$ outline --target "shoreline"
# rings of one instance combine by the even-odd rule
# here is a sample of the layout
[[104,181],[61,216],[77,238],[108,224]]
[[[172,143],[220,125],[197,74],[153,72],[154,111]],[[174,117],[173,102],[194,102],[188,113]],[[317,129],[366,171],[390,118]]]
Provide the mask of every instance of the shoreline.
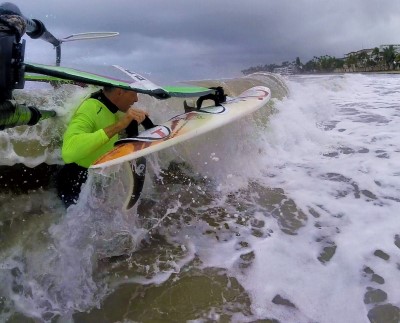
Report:
[[400,70],[390,70],[384,71],[385,70],[381,71],[343,71],[317,72],[297,73],[287,74],[283,74],[266,71],[258,71],[253,73],[247,74],[243,74],[243,76],[246,76],[251,75],[255,73],[270,73],[277,74],[283,76],[291,76],[312,75],[325,75],[346,74],[400,74]]
[[289,76],[304,75],[324,75],[343,74],[400,74],[400,70],[395,70],[397,71],[362,71],[346,72],[340,71],[342,72],[334,72],[336,71],[329,72],[325,72],[303,73],[285,74],[280,74],[283,75]]

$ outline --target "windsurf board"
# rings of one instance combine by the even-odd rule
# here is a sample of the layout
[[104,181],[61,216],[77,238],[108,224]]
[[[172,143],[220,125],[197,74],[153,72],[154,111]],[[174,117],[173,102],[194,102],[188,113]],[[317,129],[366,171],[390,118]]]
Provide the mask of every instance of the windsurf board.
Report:
[[271,97],[271,93],[268,87],[258,86],[249,89],[237,97],[231,98],[221,105],[206,107],[176,116],[164,123],[153,128],[141,132],[138,136],[119,140],[115,148],[98,159],[90,168],[103,168],[139,158],[182,142],[210,131],[239,119],[265,106]]

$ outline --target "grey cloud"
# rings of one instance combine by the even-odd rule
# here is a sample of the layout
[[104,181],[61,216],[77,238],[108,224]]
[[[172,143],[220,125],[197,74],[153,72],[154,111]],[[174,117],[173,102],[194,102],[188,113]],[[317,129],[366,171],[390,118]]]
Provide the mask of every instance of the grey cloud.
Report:
[[[58,36],[87,31],[120,31],[120,36],[116,39],[64,45],[63,52],[63,64],[76,63],[80,60],[86,63],[119,64],[153,74],[163,73],[165,78],[176,79],[211,77],[229,77],[252,65],[281,62],[285,60],[293,60],[298,56],[305,62],[313,57],[328,54],[339,57],[350,51],[379,45],[383,43],[398,43],[400,2],[396,0],[345,0],[324,1],[320,0],[220,0],[216,1],[206,0],[150,0],[142,1],[120,0],[109,1],[89,0],[82,1],[72,0],[67,1],[41,0],[31,1],[19,0],[15,2],[26,16],[42,20],[50,31]],[[29,41],[28,48],[31,52],[32,59],[48,59],[51,55],[43,54],[45,46],[38,41]],[[43,53],[37,57],[33,53]]]

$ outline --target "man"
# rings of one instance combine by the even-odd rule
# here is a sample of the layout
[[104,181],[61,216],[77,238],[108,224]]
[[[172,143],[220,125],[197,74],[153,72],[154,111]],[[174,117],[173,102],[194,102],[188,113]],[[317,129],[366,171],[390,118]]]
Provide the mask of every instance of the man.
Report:
[[[87,180],[87,168],[96,160],[105,153],[111,150],[119,137],[118,134],[122,131],[127,129],[130,130],[129,136],[137,135],[137,125],[143,122],[147,115],[144,111],[130,107],[138,101],[137,92],[118,88],[106,87],[102,90],[92,94],[89,98],[85,99],[78,108],[68,126],[63,138],[62,157],[66,165],[62,168],[57,177],[57,187],[59,196],[67,207],[77,202],[82,184]],[[124,112],[121,118],[117,112]]]

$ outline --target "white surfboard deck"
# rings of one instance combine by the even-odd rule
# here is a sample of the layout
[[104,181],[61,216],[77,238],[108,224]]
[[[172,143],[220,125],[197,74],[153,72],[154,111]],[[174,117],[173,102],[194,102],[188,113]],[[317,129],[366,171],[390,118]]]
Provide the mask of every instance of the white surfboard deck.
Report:
[[190,139],[237,120],[259,109],[267,104],[271,97],[271,92],[268,87],[258,86],[249,89],[237,97],[228,100],[220,106],[213,106],[203,108],[176,116],[164,123],[151,129],[146,130],[140,133],[137,137],[120,140],[118,145],[112,150],[98,159],[90,168],[103,168],[115,165],[141,157],[166,148]]

